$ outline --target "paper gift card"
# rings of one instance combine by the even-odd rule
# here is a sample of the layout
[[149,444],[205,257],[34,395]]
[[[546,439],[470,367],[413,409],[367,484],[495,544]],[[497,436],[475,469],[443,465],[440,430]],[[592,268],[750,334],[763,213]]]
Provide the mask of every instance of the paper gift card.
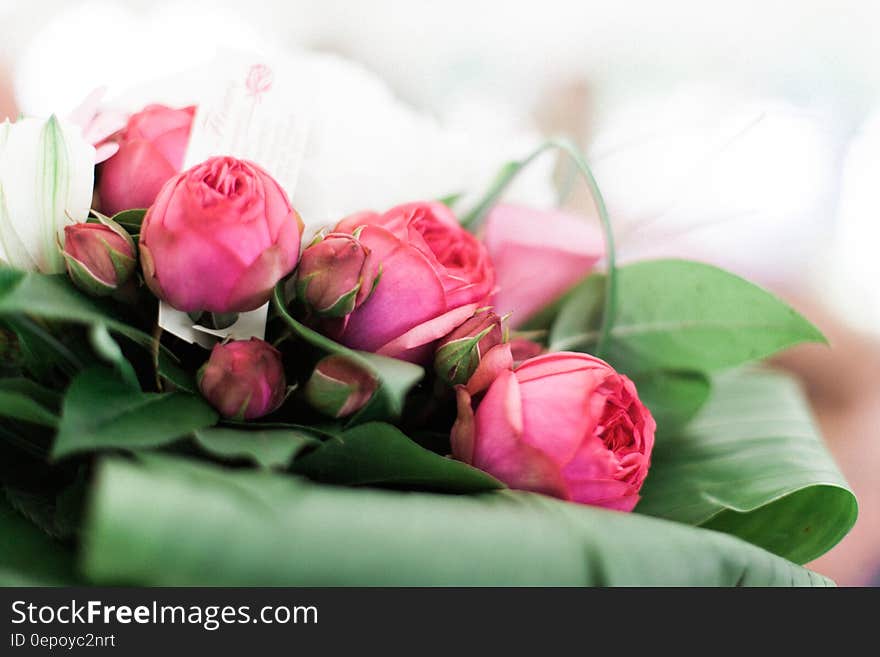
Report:
[[[211,68],[224,73],[198,103],[188,147],[184,160],[184,168],[189,168],[213,156],[228,155],[256,162],[278,181],[291,199],[294,195],[313,117],[314,97],[308,90],[315,91],[314,71],[292,58],[270,58],[227,51],[219,54]],[[159,326],[183,339],[209,348],[214,342],[227,337],[241,339],[264,337],[268,304],[254,311],[241,314],[235,324],[225,329],[213,330],[193,323],[187,314],[175,310],[163,302],[160,306]]]

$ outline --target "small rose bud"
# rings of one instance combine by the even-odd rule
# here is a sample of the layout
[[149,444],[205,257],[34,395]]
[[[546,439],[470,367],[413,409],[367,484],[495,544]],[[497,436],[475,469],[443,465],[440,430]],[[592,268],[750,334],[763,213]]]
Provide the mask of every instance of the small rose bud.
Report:
[[434,367],[438,375],[453,385],[466,384],[478,368],[482,360],[492,348],[502,344],[506,341],[502,318],[490,310],[480,310],[439,342],[435,352]]
[[310,405],[323,414],[336,418],[349,416],[363,408],[371,398],[378,386],[378,382],[373,374],[344,356],[332,355],[320,360],[305,387],[306,398]]
[[68,273],[72,281],[82,290],[95,296],[109,295],[130,279],[136,267],[135,248],[132,239],[121,227],[102,223],[81,223],[65,227],[63,253]]
[[357,234],[330,233],[323,239],[306,248],[302,255],[297,274],[296,287],[298,296],[312,312],[322,317],[338,318],[348,315],[367,300],[378,282],[381,272],[380,262],[371,255],[371,251],[359,241]]
[[280,406],[286,396],[286,382],[280,352],[265,341],[252,337],[248,342],[243,340],[215,344],[209,359],[198,372],[198,385],[203,396],[223,417],[250,420],[269,414]]

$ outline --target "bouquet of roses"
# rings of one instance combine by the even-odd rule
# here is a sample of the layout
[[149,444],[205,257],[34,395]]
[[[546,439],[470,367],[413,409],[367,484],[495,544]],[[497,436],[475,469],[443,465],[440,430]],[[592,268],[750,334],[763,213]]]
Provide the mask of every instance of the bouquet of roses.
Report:
[[[6,583],[219,584],[237,585],[438,584],[686,584],[699,585],[826,584],[827,580],[799,566],[832,548],[855,522],[856,501],[825,450],[800,392],[786,376],[749,364],[798,342],[824,340],[809,322],[768,292],[716,267],[678,259],[616,265],[613,232],[596,182],[582,156],[565,141],[548,141],[525,159],[508,164],[482,199],[466,208],[459,199],[419,200],[346,216],[306,240],[295,198],[255,162],[219,155],[181,172],[193,111],[151,106],[121,124],[93,122],[84,133],[66,121],[26,119],[0,126],[0,286],[0,487],[0,580]],[[500,203],[509,182],[539,155],[553,149],[568,157],[592,191],[598,222],[564,213]]]

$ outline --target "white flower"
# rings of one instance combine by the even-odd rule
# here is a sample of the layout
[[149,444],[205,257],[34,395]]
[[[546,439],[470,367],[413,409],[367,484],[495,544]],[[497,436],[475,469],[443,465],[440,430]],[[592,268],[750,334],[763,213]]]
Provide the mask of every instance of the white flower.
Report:
[[94,177],[95,150],[82,136],[78,128],[62,122],[53,116],[49,120],[24,118],[14,123],[6,122],[0,124],[0,258],[16,268],[47,273],[59,273],[65,270],[58,244],[63,238],[63,227],[72,222],[80,222],[86,219],[91,205]]

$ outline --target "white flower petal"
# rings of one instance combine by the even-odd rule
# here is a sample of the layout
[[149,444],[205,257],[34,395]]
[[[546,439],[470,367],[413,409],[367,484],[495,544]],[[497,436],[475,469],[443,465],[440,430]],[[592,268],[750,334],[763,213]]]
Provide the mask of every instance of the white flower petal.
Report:
[[47,121],[29,118],[4,126],[0,156],[0,188],[3,192],[0,207],[0,241],[7,261],[15,267],[52,273],[63,272],[64,264],[57,247],[58,239],[63,239],[63,226],[73,221],[84,221],[87,217],[92,198],[95,149],[84,141],[77,128],[61,122],[54,118]]

